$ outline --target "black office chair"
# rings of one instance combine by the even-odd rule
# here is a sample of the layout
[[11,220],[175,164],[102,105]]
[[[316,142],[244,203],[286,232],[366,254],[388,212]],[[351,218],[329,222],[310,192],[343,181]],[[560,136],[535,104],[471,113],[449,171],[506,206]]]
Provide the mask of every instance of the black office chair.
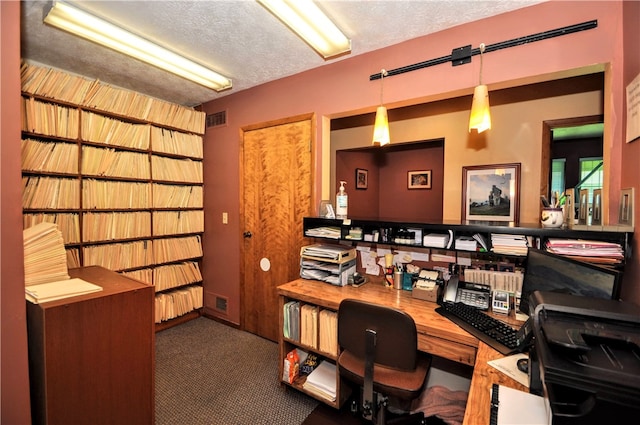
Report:
[[[397,309],[351,299],[344,299],[340,304],[338,312],[338,342],[342,350],[338,360],[339,374],[344,378],[358,385],[362,390],[361,403],[356,409],[366,419],[380,425],[386,423],[388,407],[405,412],[409,412],[411,402],[421,394],[431,365],[431,356],[417,350],[417,333],[414,319],[406,313]],[[412,415],[398,415],[392,423],[421,423],[424,416],[422,412]]]

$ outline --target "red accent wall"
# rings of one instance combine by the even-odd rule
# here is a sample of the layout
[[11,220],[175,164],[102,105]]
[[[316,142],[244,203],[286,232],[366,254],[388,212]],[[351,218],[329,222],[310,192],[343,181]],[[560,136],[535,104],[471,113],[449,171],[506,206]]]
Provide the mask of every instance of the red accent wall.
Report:
[[0,222],[1,229],[0,250],[0,309],[1,335],[0,348],[1,409],[0,424],[31,424],[29,394],[26,321],[26,304],[24,294],[24,277],[22,243],[21,151],[20,146],[21,134],[20,121],[20,1],[1,1],[0,6],[0,49],[1,53],[0,100]]

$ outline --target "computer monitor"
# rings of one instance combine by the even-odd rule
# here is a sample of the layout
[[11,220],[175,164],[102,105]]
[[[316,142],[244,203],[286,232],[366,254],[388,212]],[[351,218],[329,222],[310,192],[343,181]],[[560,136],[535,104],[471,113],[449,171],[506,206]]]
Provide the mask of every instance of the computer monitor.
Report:
[[622,273],[616,270],[558,255],[542,250],[529,248],[523,281],[521,298],[519,310],[525,314],[529,314],[529,295],[535,291],[559,292],[582,296],[610,299],[618,299],[619,295]]

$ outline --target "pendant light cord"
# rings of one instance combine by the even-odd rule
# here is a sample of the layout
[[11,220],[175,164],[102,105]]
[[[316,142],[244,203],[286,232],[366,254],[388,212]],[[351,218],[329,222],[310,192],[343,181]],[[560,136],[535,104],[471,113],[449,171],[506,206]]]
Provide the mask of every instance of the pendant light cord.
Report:
[[381,82],[380,101],[380,105],[382,106],[384,105],[383,100],[383,81],[384,77],[388,75],[388,72],[383,68],[380,73],[381,77]]
[[486,44],[482,43],[479,45],[480,53],[480,66],[479,81],[479,85],[482,85],[482,81],[483,61],[483,54],[485,50],[485,45]]

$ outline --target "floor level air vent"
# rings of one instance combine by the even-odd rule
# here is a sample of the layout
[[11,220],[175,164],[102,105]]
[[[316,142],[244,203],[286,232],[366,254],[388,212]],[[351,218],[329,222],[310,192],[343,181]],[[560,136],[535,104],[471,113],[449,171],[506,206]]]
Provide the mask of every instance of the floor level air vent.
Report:
[[215,303],[215,308],[220,311],[225,312],[227,312],[227,308],[228,300],[225,298],[218,296],[216,296]]
[[227,120],[226,119],[226,111],[215,112],[217,113],[208,114],[206,117],[206,126],[207,128],[211,127],[215,127],[222,126],[226,125]]

